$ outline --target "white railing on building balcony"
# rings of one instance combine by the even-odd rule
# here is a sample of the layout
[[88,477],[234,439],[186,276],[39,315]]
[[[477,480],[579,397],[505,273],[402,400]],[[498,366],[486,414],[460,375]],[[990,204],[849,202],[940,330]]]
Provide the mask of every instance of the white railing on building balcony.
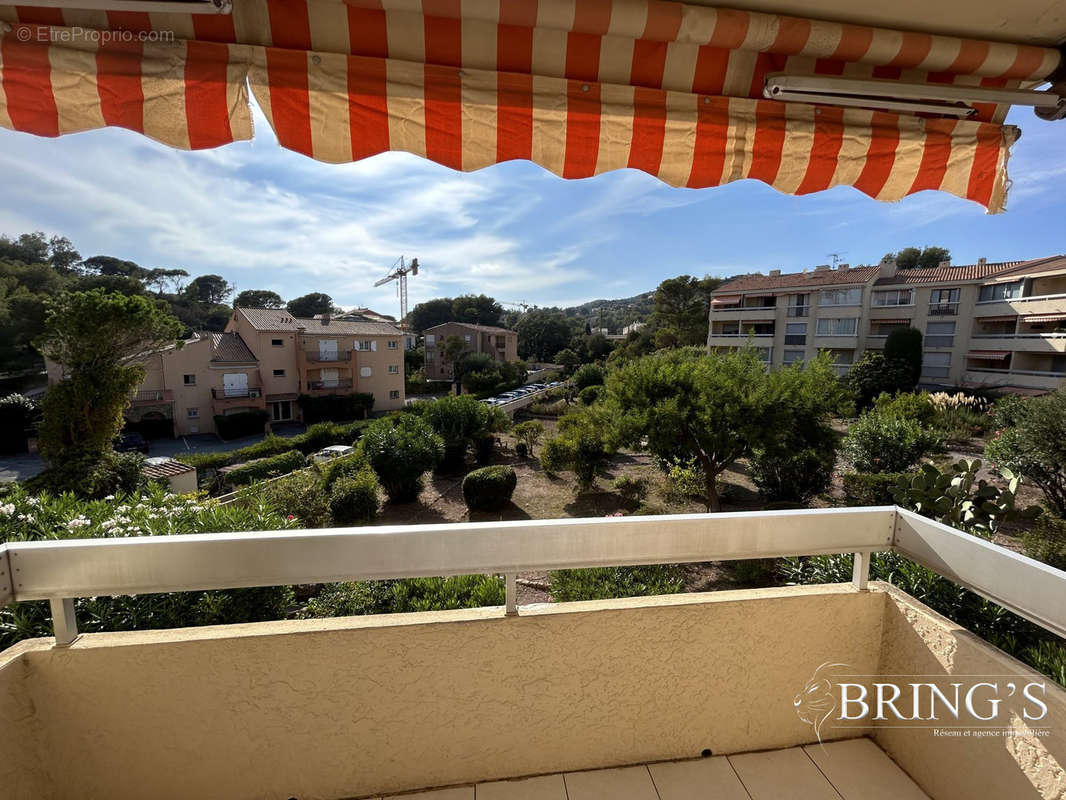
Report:
[[998,368],[979,366],[968,366],[967,370],[971,372],[977,372],[1003,374],[1036,376],[1041,377],[1066,377],[1066,370],[1035,370],[1004,368]]
[[1066,338],[1066,332],[1025,333],[1012,333],[972,333],[970,338],[985,339],[1049,339]]
[[82,597],[483,573],[505,575],[506,614],[516,614],[516,574],[560,569],[855,553],[853,584],[857,590],[866,589],[871,553],[894,550],[1061,636],[1066,635],[1066,573],[895,506],[784,511],[445,524],[25,542],[0,544],[0,603],[50,600],[57,646],[71,643],[78,636],[73,599]]
[[775,335],[772,333],[727,333],[711,332],[710,337],[715,338],[771,338]]
[[1038,295],[1023,297],[1002,298],[987,300],[978,300],[976,304],[1011,303],[1022,303],[1061,299],[1066,299],[1066,293],[1057,293],[1059,294]]

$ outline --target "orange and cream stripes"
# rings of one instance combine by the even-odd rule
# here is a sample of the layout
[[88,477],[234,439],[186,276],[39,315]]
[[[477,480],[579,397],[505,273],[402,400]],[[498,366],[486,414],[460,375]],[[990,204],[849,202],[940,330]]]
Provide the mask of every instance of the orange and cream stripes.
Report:
[[[702,187],[750,177],[798,195],[838,185],[852,185],[876,198],[890,201],[929,187],[951,192],[999,211],[1003,205],[1007,154],[1017,132],[1001,126],[1007,107],[983,104],[973,120],[958,121],[762,100],[762,85],[768,72],[838,75],[986,86],[1031,87],[1061,66],[1056,49],[972,40],[650,0],[235,0],[232,16],[113,12],[0,6],[0,19],[15,27],[0,40],[0,125],[46,135],[119,124],[179,147],[209,147],[251,135],[244,76],[284,146],[323,161],[351,161],[391,149],[412,152],[456,169],[472,170],[514,158],[529,159],[566,178],[583,177],[622,167],[641,169],[675,186]],[[36,31],[81,26],[99,30],[174,31],[178,42],[96,46],[16,41],[14,35],[28,26]]]
[[248,70],[243,54],[231,59],[231,45],[191,41],[160,42],[142,41],[99,41],[66,28],[15,23],[0,39],[0,126],[49,137],[109,126],[128,128],[165,144],[184,149],[210,148],[253,136],[245,79]]

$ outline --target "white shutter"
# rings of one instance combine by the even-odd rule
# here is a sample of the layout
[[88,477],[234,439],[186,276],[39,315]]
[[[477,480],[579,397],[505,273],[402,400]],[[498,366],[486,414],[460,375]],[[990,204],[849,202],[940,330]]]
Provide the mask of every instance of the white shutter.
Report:
[[377,340],[371,340],[371,351],[376,352],[377,350]]

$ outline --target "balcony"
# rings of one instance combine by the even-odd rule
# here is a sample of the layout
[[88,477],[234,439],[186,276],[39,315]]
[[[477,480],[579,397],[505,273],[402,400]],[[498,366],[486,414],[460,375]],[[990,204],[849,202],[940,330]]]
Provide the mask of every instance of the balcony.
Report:
[[1055,391],[1066,379],[1066,371],[1051,371],[967,366],[962,381],[968,386],[980,388],[991,388],[1007,386]]
[[304,350],[304,356],[307,362],[312,363],[326,363],[347,362],[351,360],[352,356],[352,351],[348,350],[325,353],[320,352],[316,350]]
[[1002,300],[978,301],[975,307],[976,316],[981,317],[1016,314],[1022,316],[1022,323],[1026,316],[1062,313],[1066,313],[1066,294],[1048,294]]
[[708,338],[708,346],[713,347],[733,347],[742,346],[749,339],[762,341],[774,339],[774,333],[723,333],[711,332]]
[[173,402],[173,391],[168,389],[153,389],[151,390],[141,390],[130,393],[130,399],[131,405],[135,407],[151,405],[155,405]]
[[239,388],[219,387],[212,387],[211,392],[213,400],[233,400],[256,399],[262,397],[262,391],[260,387],[243,387]]
[[981,349],[1006,350],[1021,352],[1057,354],[1066,353],[1066,333],[1057,332],[1053,333],[1018,334],[1012,333],[972,333],[970,339],[978,343]]
[[[1056,633],[1066,633],[1066,574],[904,510],[875,508],[557,520],[12,543],[0,546],[0,603],[50,599],[56,637],[24,641],[0,654],[0,777],[10,800],[67,798],[360,798],[450,785],[452,798],[495,797],[527,797],[523,790],[563,789],[541,797],[696,800],[715,787],[714,797],[957,800],[1054,797],[1062,786],[1066,692],[892,586],[866,581],[870,553],[893,549]],[[505,574],[504,607],[78,636],[72,597],[471,573]],[[852,583],[517,607],[515,573],[563,568],[844,553],[857,554]],[[905,674],[950,690],[959,681],[1044,682],[1047,713],[1039,722],[1023,722],[1019,698],[1004,700],[996,723],[1010,728],[1013,737],[936,737],[928,725],[866,718],[822,728],[823,748],[794,703],[829,658],[863,688]],[[536,782],[485,785],[536,774]]]
[[306,384],[308,391],[312,393],[335,393],[339,391],[344,391],[351,390],[353,386],[353,381],[349,379],[340,379],[331,381],[308,381]]
[[928,316],[955,316],[958,314],[959,302],[942,302],[940,303],[930,303],[928,306]]

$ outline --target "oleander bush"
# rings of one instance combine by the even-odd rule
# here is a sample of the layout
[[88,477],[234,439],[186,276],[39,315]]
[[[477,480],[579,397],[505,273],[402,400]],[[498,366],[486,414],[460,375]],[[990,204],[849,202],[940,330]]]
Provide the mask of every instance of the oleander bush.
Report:
[[509,503],[517,484],[517,476],[513,468],[506,466],[490,466],[477,469],[467,474],[462,483],[462,490],[465,503],[470,510],[492,511],[501,509]]
[[380,486],[374,472],[367,466],[357,473],[344,475],[333,482],[329,495],[329,508],[333,523],[337,525],[352,525],[370,522],[377,515],[379,504],[379,492]]
[[363,454],[357,452],[350,455],[333,459],[318,466],[325,489],[330,490],[335,482],[341,478],[354,476],[371,467]]
[[445,442],[426,421],[416,414],[402,414],[373,421],[364,433],[359,446],[361,454],[367,459],[377,476],[390,502],[413,502],[417,499],[423,485],[422,478],[425,472],[433,468],[444,458]]
[[[157,486],[140,493],[89,500],[72,495],[31,494],[17,484],[0,495],[0,542],[139,536],[161,536],[191,533],[273,530],[287,529],[296,525],[264,503],[218,505],[215,501],[199,496],[174,496]],[[116,597],[79,598],[74,602],[81,632],[140,630],[283,619],[293,601],[289,586],[216,591],[159,593]],[[5,648],[22,639],[53,635],[47,602],[11,604],[0,609],[0,648]]]
[[241,502],[261,502],[279,514],[303,528],[317,528],[330,527],[332,520],[329,504],[329,494],[319,473],[313,469],[297,471],[277,480],[264,484],[253,484],[243,490],[240,496]]

